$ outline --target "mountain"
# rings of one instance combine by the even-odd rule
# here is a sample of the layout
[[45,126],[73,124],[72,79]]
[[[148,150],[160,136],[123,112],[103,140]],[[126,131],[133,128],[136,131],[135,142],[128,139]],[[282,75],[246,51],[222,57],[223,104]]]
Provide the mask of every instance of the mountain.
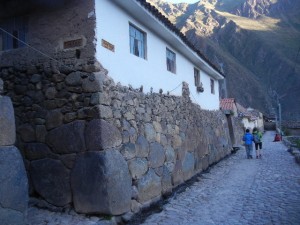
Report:
[[174,4],[160,0],[146,0],[153,5],[185,34],[192,44],[223,72],[226,77],[226,83],[227,91],[221,91],[222,97],[234,97],[242,106],[255,108],[265,113],[278,112],[278,101],[281,105],[283,120],[300,120],[300,0],[202,0],[193,4],[182,3]]

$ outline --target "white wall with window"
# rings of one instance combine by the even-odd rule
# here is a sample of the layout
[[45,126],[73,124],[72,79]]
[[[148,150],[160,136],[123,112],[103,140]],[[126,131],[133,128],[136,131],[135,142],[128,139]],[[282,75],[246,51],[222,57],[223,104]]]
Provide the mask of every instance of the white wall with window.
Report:
[[[182,95],[182,90],[180,85],[183,81],[188,82],[191,94],[190,97],[193,102],[198,104],[204,109],[215,110],[219,109],[219,103],[218,80],[214,79],[202,70],[202,68],[195,64],[181,53],[181,50],[177,48],[178,37],[174,34],[173,40],[167,40],[161,36],[161,32],[157,32],[144,24],[146,19],[143,15],[142,10],[136,9],[138,13],[132,14],[114,4],[115,0],[102,0],[100,1],[95,1],[96,11],[96,36],[97,40],[96,51],[96,56],[99,61],[109,72],[109,76],[113,78],[116,83],[119,82],[123,85],[130,85],[137,89],[143,85],[144,92],[149,93],[152,86],[154,92],[158,92],[161,88],[165,94],[169,91],[171,95]],[[195,83],[194,68],[199,68],[199,82],[203,84],[204,92],[198,92]],[[112,51],[106,46],[100,45],[103,39],[113,47],[114,51]],[[211,79],[214,80],[214,94],[211,93]],[[153,19],[153,23],[158,23],[158,21]],[[132,6],[129,10],[134,9]]]

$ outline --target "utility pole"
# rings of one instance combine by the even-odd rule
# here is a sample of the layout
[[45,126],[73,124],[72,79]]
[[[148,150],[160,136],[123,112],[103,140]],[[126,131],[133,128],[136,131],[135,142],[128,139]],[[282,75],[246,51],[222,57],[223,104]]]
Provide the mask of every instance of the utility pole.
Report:
[[278,127],[278,125],[277,112],[276,107],[274,110],[275,115],[275,119],[276,131]]
[[[279,133],[281,137],[282,132],[281,127],[282,123],[281,112],[281,105],[279,101],[279,97],[277,92],[275,91],[273,91],[273,95],[275,98],[275,104],[277,104],[278,110],[279,111],[275,110],[276,129],[276,130],[279,129]],[[278,117],[277,115],[278,112]]]
[[281,105],[278,100],[278,114],[279,116],[278,121],[279,119],[278,123],[279,121],[278,128],[279,126],[280,136],[282,134],[281,125]]

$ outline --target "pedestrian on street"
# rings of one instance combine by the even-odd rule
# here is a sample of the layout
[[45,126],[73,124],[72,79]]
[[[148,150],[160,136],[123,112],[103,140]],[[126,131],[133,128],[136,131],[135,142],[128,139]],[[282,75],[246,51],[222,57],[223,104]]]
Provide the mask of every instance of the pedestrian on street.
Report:
[[262,133],[255,127],[253,130],[252,135],[253,133],[254,144],[255,142],[256,157],[257,159],[262,157],[261,152],[262,154],[261,150],[262,152]]
[[247,159],[251,159],[253,158],[252,155],[253,147],[252,143],[254,139],[253,140],[253,136],[250,132],[249,129],[246,129],[246,132],[243,137],[243,141],[245,142],[245,147],[246,151]]

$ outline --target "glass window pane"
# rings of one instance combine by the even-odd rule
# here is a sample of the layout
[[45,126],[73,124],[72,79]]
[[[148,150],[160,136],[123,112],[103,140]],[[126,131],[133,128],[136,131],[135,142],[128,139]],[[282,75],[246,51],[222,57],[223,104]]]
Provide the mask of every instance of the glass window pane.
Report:
[[2,32],[2,39],[1,43],[2,47],[1,46],[0,50],[7,50],[15,48],[19,48],[25,46],[24,42],[26,42],[27,26],[27,22],[26,18],[22,17],[17,17],[19,18],[10,18],[4,21],[0,24],[0,27],[4,29],[5,31],[6,32]]
[[197,88],[200,84],[200,73],[198,69],[194,68],[194,72],[195,86],[197,86]]
[[130,53],[142,58],[146,58],[145,49],[146,51],[146,42],[145,44],[146,38],[146,34],[140,30],[131,25],[129,25],[130,41]]
[[176,57],[175,53],[174,53],[167,48],[166,51],[167,70],[174,73],[176,72]]
[[214,94],[215,93],[214,86],[214,80],[213,79],[209,80],[211,81],[211,93]]

